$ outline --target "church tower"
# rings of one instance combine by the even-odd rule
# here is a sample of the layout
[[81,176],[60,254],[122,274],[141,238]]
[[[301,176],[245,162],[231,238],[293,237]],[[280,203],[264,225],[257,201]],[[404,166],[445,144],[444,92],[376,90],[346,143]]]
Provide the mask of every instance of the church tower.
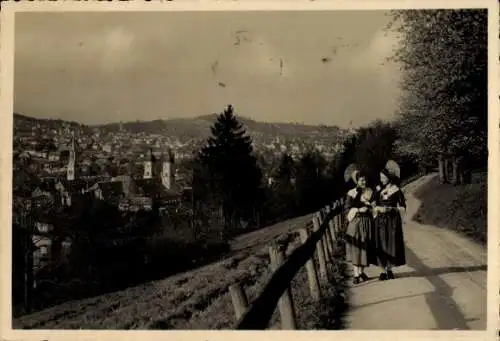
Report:
[[155,159],[151,147],[149,151],[148,157],[144,163],[144,173],[143,178],[146,179],[152,179],[153,177],[153,170]]
[[174,154],[170,148],[169,147],[166,157],[163,161],[161,177],[162,183],[163,186],[168,190],[172,188],[174,184],[175,172],[174,166],[175,162],[175,159]]
[[75,169],[76,157],[75,152],[76,154],[75,145],[75,135],[73,130],[72,135],[71,142],[70,146],[68,163],[67,168],[67,180],[72,182],[75,178]]

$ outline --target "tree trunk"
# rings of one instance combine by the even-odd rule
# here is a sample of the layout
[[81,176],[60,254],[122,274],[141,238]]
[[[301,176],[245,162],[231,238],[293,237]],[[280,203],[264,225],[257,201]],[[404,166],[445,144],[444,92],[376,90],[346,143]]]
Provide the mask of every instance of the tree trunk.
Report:
[[462,184],[471,184],[471,162],[470,157],[468,154],[462,161]]
[[467,166],[462,172],[462,183],[465,184],[471,184],[471,171]]
[[444,160],[444,170],[445,178],[444,176],[445,183],[449,183],[450,173],[450,159],[447,157],[445,157]]
[[452,160],[452,179],[451,181],[454,186],[459,185],[460,183],[460,161],[458,157],[453,157]]
[[25,265],[24,286],[24,307],[25,313],[29,314],[32,308],[33,290],[33,279],[34,281],[33,274],[33,250],[31,237],[31,233],[26,233],[25,240],[25,248],[24,253],[25,257],[24,261]]
[[226,199],[223,205],[224,217],[224,238],[230,237],[234,229],[235,225],[235,214],[234,209],[231,203]]
[[441,155],[438,160],[439,177],[440,183],[444,184],[445,183],[447,182],[446,176],[446,172],[445,163],[443,156]]

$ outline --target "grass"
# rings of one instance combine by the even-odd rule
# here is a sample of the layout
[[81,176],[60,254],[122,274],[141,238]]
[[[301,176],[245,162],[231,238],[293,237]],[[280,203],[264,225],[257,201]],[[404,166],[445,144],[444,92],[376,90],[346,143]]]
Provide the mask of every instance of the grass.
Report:
[[347,311],[347,303],[344,298],[348,287],[347,282],[348,276],[343,245],[339,245],[334,253],[334,262],[330,263],[328,267],[331,285],[322,288],[322,299],[318,302],[312,302],[309,295],[309,290],[305,284],[307,281],[306,272],[304,267],[293,282],[301,283],[294,293],[294,301],[301,305],[297,316],[299,329],[308,330],[340,330],[345,328],[345,323],[344,318]]
[[[228,290],[228,285],[238,282],[242,284],[250,301],[254,300],[272,275],[268,265],[268,246],[271,241],[286,235],[307,223],[311,217],[307,215],[276,224],[267,228],[236,237],[231,244],[231,251],[225,259],[196,269],[126,289],[87,299],[67,302],[33,314],[20,317],[13,320],[13,328],[32,329],[231,329],[235,321],[234,312]],[[333,288],[326,292],[323,301],[315,305],[310,302],[305,272],[301,270],[292,283],[292,288],[300,329],[323,328],[337,328],[342,324],[333,317],[336,309],[334,300],[338,299],[338,292],[341,288]],[[344,275],[342,265],[332,271],[340,282]],[[297,238],[291,244],[290,251],[299,244]],[[276,326],[277,314],[276,313],[270,326]],[[342,258],[340,252],[337,257]]]
[[437,177],[432,180],[427,184],[418,189],[414,194],[422,203],[414,218],[417,222],[428,225],[455,230],[484,245],[487,241],[487,173],[474,173],[472,179],[471,184],[454,186],[450,184],[440,184]]
[[[40,311],[68,301],[85,299],[89,297],[106,294],[156,280],[162,279],[175,274],[193,269],[220,259],[230,251],[229,243],[220,240],[212,235],[208,235],[201,239],[195,240],[188,235],[186,229],[179,229],[174,232],[166,229],[164,233],[147,238],[142,242],[132,247],[104,252],[100,254],[98,267],[94,267],[94,275],[91,279],[82,277],[64,281],[51,281],[50,273],[45,278],[49,280],[38,282],[33,311]],[[19,304],[13,307],[13,313],[15,318],[24,314],[23,306]],[[175,262],[165,261],[175,259]]]

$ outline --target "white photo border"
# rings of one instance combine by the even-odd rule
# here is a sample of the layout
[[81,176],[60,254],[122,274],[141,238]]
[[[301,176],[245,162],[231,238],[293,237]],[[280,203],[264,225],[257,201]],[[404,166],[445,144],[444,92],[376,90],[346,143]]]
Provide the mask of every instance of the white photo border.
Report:
[[[0,340],[118,340],[181,340],[219,341],[226,340],[275,340],[279,338],[289,341],[314,339],[318,340],[387,340],[392,339],[409,340],[498,340],[500,296],[500,277],[499,246],[500,242],[499,169],[500,165],[499,152],[500,147],[499,132],[500,128],[499,85],[500,74],[499,65],[499,6],[496,0],[440,0],[428,1],[386,0],[376,1],[370,0],[330,1],[324,0],[310,1],[304,0],[286,1],[222,0],[136,1],[60,1],[2,1],[0,15],[0,105],[3,123],[0,127],[0,215],[1,219],[0,248],[0,266],[2,270],[0,284]],[[17,330],[11,328],[11,257],[12,219],[11,215],[12,189],[13,83],[15,13],[20,12],[53,12],[58,11],[75,12],[120,11],[295,11],[427,9],[473,8],[489,8],[488,67],[489,71],[488,88],[488,123],[488,147],[489,151],[488,178],[488,224],[487,329],[483,331],[294,331],[139,331],[49,330]]]

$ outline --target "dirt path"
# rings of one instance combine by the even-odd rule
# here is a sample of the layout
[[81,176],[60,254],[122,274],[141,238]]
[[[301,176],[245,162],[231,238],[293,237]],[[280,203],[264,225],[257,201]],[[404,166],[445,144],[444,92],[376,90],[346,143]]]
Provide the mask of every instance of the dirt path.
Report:
[[486,329],[486,275],[487,253],[485,248],[463,237],[452,231],[421,224],[412,220],[420,205],[420,201],[411,193],[432,179],[436,175],[428,175],[404,187],[407,200],[407,210],[404,226],[406,246],[407,265],[394,269],[396,280],[378,282],[378,277],[380,270],[375,267],[368,268],[366,272],[369,277],[374,279],[351,288],[349,296],[350,308],[347,318],[347,329],[396,330],[482,330]]

